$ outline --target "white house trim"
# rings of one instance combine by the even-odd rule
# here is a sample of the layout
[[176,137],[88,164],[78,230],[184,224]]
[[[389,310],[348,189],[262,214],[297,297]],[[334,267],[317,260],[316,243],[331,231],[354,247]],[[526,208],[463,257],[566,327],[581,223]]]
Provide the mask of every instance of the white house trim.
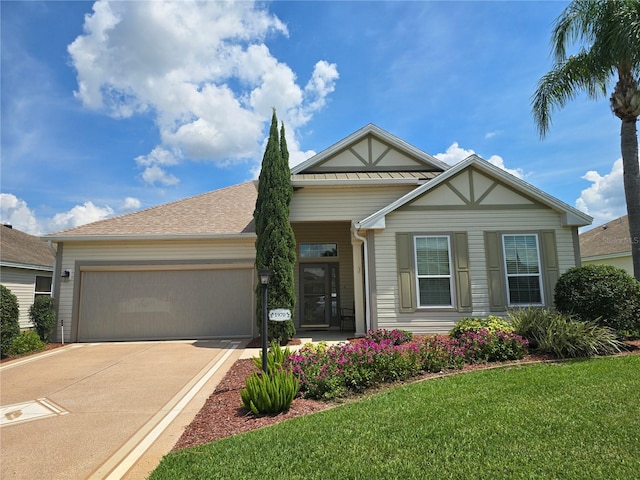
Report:
[[579,227],[590,225],[592,221],[592,217],[566,204],[526,182],[491,164],[477,155],[471,155],[432,180],[418,187],[382,209],[357,223],[357,229],[373,229],[384,228],[384,217],[390,213],[416,198],[440,185],[460,172],[472,166],[485,173],[509,185],[531,197],[537,201],[562,214],[562,226],[575,226]]

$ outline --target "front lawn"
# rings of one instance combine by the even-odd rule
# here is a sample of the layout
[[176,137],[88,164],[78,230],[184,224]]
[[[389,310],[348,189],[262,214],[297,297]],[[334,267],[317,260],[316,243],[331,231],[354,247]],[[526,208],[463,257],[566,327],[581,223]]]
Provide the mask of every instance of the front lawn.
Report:
[[150,478],[154,480],[166,479],[275,478],[298,479],[386,479],[390,478],[531,479],[637,479],[640,466],[640,356],[630,355],[551,364],[541,364],[480,371],[420,382],[388,390],[336,408],[202,446],[174,452],[166,456]]

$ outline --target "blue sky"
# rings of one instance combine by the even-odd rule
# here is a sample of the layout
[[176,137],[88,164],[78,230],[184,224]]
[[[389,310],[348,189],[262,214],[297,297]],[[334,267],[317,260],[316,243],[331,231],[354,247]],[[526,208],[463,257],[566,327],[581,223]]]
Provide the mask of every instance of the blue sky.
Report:
[[272,2],[268,3],[162,2],[1,1],[1,169],[2,221],[32,234],[45,234],[257,178],[273,106],[285,126],[293,166],[371,122],[451,165],[474,152],[593,217],[595,225],[625,214],[619,141],[620,122],[610,112],[607,98],[594,102],[581,96],[553,115],[553,127],[541,142],[531,116],[531,98],[539,78],[551,68],[549,41],[553,20],[561,13],[567,2]]

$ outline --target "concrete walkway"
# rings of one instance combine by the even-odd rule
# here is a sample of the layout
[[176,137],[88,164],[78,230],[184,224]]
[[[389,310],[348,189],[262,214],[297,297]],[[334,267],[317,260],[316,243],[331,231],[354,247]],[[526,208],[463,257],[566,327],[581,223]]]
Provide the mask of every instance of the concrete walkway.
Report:
[[[249,358],[260,355],[261,348],[245,348],[246,340],[213,340],[209,341],[185,341],[72,344],[40,354],[0,364],[0,479],[96,480],[109,479],[143,480],[154,470],[163,456],[169,452],[231,366],[240,358]],[[301,344],[324,341],[333,344],[348,341],[348,333],[320,331],[300,333]]]
[[0,404],[2,408],[0,432],[0,479],[144,479],[170,450],[229,368],[240,356],[244,342],[213,341],[103,343],[97,344],[73,344],[21,360],[3,363],[0,367]]

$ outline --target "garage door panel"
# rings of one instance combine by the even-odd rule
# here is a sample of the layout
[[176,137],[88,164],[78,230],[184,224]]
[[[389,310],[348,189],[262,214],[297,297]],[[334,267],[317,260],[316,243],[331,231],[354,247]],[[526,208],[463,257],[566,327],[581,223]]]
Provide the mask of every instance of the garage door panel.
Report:
[[253,298],[253,271],[249,269],[227,270],[111,271],[82,271],[78,337],[82,341],[109,340],[202,338],[211,337],[251,336],[254,305]]

